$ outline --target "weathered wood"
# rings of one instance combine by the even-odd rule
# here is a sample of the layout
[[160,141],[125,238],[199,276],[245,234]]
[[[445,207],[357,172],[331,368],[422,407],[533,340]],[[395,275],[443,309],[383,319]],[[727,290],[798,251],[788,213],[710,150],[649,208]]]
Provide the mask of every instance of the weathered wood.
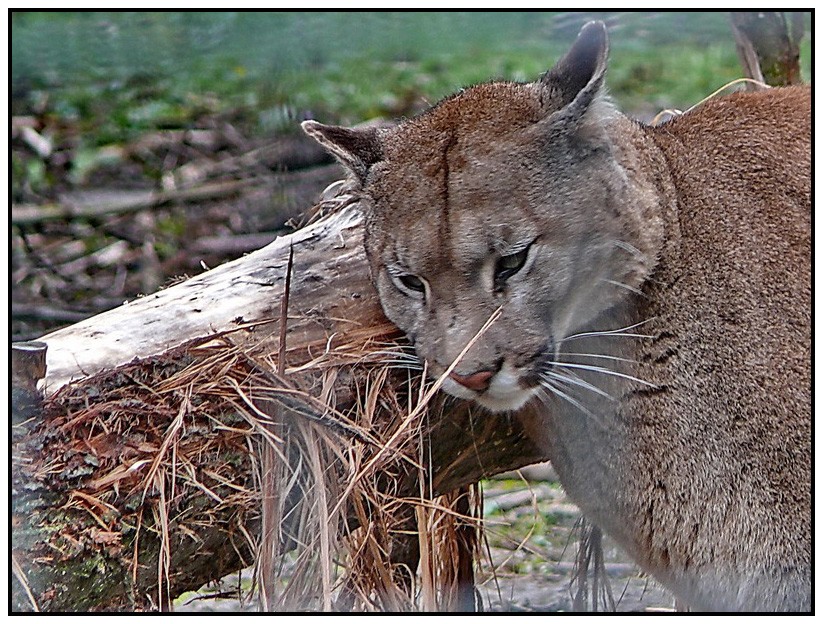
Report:
[[[12,544],[15,567],[12,604],[14,610],[129,610],[166,609],[173,597],[252,563],[253,550],[247,537],[260,535],[260,514],[254,496],[255,438],[259,437],[235,411],[229,394],[248,393],[256,407],[271,415],[284,407],[294,423],[304,418],[353,443],[360,434],[318,411],[313,399],[295,399],[287,389],[292,386],[343,410],[361,401],[366,381],[356,373],[357,357],[348,361],[342,350],[337,364],[315,364],[348,344],[368,344],[399,339],[398,331],[384,318],[371,283],[362,243],[362,217],[356,204],[343,197],[337,212],[250,255],[42,338],[48,347],[45,415],[13,448],[12,493]],[[488,476],[546,459],[527,432],[541,426],[539,414],[493,415],[475,411],[465,403],[432,404],[425,424],[418,420],[427,468],[393,458],[392,441],[370,451],[388,467],[369,478],[398,498],[420,497],[422,477],[428,497],[449,492]],[[279,321],[290,248],[294,255],[285,341],[285,380],[276,373],[281,343]],[[179,389],[164,387],[164,381],[194,365],[208,367],[211,382],[199,390],[193,382]],[[400,370],[386,378],[390,385],[408,383],[409,372]],[[373,422],[373,431],[395,431],[397,423]],[[391,418],[392,410],[377,406],[374,418]],[[296,503],[283,493],[287,507]]]
[[[385,323],[370,284],[360,237],[361,214],[353,207],[289,236],[279,238],[265,248],[166,289],[139,299],[43,337],[42,341],[49,345],[46,394],[52,394],[68,382],[128,363],[132,360],[157,355],[191,340],[278,319],[289,248],[293,245],[296,279],[293,286],[289,344],[302,349],[309,345],[325,344],[328,329],[339,324],[329,320],[335,318],[350,319],[347,324],[357,323],[368,326],[381,322]],[[254,340],[260,342],[268,329],[254,329]]]

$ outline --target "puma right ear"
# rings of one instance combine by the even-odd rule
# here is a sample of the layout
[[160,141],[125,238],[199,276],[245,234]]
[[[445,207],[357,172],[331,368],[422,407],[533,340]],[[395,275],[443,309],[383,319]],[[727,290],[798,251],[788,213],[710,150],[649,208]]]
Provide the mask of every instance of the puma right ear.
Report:
[[376,128],[349,128],[325,125],[309,119],[301,124],[304,131],[327,149],[348,169],[362,182],[364,182],[370,167],[382,159],[382,146]]
[[570,50],[539,81],[548,91],[549,97],[555,101],[559,100],[561,108],[572,105],[574,110],[568,112],[582,115],[602,88],[604,79],[608,54],[608,37],[605,24],[599,20],[588,23],[582,28]]

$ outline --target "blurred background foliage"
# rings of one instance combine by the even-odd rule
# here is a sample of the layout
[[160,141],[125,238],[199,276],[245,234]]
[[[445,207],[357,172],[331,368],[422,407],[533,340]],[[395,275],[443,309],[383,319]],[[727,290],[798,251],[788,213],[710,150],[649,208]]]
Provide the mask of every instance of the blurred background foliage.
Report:
[[[85,140],[98,145],[125,140],[147,129],[187,127],[206,114],[230,114],[250,132],[270,132],[296,128],[295,121],[311,115],[333,122],[355,123],[376,116],[395,117],[412,114],[462,86],[494,77],[528,81],[547,69],[572,41],[581,25],[591,18],[605,19],[610,27],[612,48],[608,83],[612,94],[624,110],[649,115],[667,107],[685,108],[741,74],[727,12],[576,13],[451,11],[445,12],[114,12],[12,13],[12,112],[21,115],[46,106],[53,114],[81,125]],[[802,45],[804,77],[809,80],[810,38],[807,34]],[[807,33],[811,31],[811,15],[806,14]]]

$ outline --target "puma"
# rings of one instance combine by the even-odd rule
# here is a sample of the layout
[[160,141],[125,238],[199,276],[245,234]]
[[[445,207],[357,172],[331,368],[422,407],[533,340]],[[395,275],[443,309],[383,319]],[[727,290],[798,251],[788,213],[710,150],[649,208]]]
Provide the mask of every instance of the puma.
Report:
[[644,568],[694,610],[811,610],[811,140],[809,87],[788,87],[714,98],[664,124],[650,127],[628,119],[612,106],[604,90],[608,41],[603,23],[587,23],[568,53],[534,83],[493,82],[468,88],[393,128],[343,128],[307,121],[303,127],[347,166],[364,204],[366,251],[385,315],[406,332],[433,376],[447,375],[443,389],[493,411],[540,410],[542,427],[538,433],[570,497]]

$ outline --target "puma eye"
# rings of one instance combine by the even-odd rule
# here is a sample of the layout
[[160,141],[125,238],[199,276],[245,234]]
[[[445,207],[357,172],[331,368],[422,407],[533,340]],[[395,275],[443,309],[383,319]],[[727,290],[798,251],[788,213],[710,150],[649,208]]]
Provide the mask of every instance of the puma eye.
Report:
[[413,275],[404,275],[397,277],[403,285],[410,290],[421,292],[425,292],[425,287],[423,281],[419,278]]
[[504,256],[499,258],[495,266],[495,280],[501,282],[506,280],[518,272],[524,265],[528,255],[529,247],[528,247],[516,253]]
[[412,274],[402,274],[392,276],[399,289],[406,294],[414,296],[418,294],[425,295],[425,284],[422,279]]

